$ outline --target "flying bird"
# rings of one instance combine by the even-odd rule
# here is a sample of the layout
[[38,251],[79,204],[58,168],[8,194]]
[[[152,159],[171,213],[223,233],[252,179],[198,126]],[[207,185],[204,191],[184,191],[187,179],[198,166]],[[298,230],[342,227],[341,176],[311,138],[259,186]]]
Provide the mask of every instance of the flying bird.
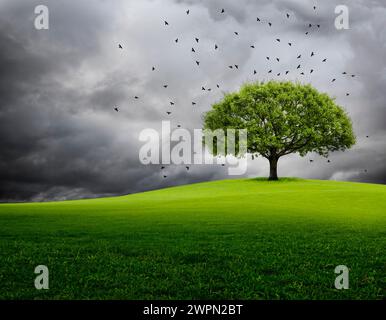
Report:
[[186,12],[186,13],[188,16],[190,12],[189,8]]
[[313,73],[314,70],[312,69],[311,68],[310,73]]
[[267,56],[266,59],[269,60],[270,60],[270,57]]
[[315,55],[313,51],[311,54],[311,57]]
[[199,66],[200,62],[198,61],[196,61],[197,66]]
[[165,112],[169,115],[172,113],[169,111]]
[[239,35],[238,32],[235,31],[234,33],[235,35]]
[[231,69],[234,67],[231,65],[227,66]]
[[291,16],[287,13],[286,15],[288,19],[290,17]]
[[301,58],[301,54],[297,56],[297,59],[300,59]]
[[297,69],[300,69],[301,65],[299,64],[297,67]]
[[279,62],[281,60],[278,58],[275,59]]
[[253,45],[249,46],[252,48],[255,48],[255,46]]
[[152,68],[152,71],[156,70],[155,69],[154,65]]
[[165,88],[166,88],[169,86],[167,85],[162,86]]
[[272,24],[271,21],[270,23],[269,21],[268,24],[271,28]]
[[272,73],[272,70],[269,70],[268,73]]
[[292,46],[292,43],[290,42],[287,44],[290,46]]
[[115,107],[114,109],[117,113],[119,111],[118,107]]
[[257,74],[257,72],[258,71],[254,70],[253,74]]
[[123,49],[122,45],[120,44],[117,46],[121,49]]
[[170,105],[174,105],[175,103],[171,101],[170,100]]
[[198,44],[199,41],[199,38],[195,38],[195,40]]
[[215,50],[219,49],[218,48],[218,45],[216,43],[215,45]]
[[177,39],[176,37],[175,42],[178,43],[178,38]]
[[195,52],[195,49],[192,47],[191,51],[194,52]]
[[139,97],[138,96],[134,96],[135,99],[139,99]]
[[200,90],[205,91],[206,90],[205,87],[201,87],[203,88]]
[[280,39],[278,38],[275,40],[278,42],[280,42]]
[[220,88],[219,84],[215,85],[218,87],[216,88]]
[[165,26],[166,25],[168,25],[170,24],[166,21],[164,21]]
[[326,62],[328,60],[326,58],[322,60],[322,62]]
[[196,102],[192,102],[192,105],[196,105]]
[[336,81],[335,77],[333,80],[332,78],[332,82],[335,82]]
[[226,11],[223,9],[222,8],[221,13],[224,13]]
[[287,75],[289,72],[290,71],[286,71],[285,74]]
[[236,69],[238,69],[238,65],[236,64],[234,65]]
[[258,22],[261,21],[257,16],[257,20]]
[[189,170],[189,168],[190,167],[186,166],[186,170]]

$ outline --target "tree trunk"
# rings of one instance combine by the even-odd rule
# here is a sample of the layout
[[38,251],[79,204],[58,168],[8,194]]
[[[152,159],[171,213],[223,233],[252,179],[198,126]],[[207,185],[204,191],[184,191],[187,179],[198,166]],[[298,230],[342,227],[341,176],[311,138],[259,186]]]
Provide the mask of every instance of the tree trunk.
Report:
[[278,157],[271,157],[267,160],[269,160],[270,166],[270,175],[268,180],[278,180],[277,169]]

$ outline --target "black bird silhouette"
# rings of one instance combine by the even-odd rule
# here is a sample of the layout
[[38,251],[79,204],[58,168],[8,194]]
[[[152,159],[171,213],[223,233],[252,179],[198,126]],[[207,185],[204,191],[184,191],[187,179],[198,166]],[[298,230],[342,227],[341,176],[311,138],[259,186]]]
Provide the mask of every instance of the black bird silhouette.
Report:
[[181,128],[181,125],[177,125],[177,128]]
[[207,91],[211,91],[211,88],[208,88]]
[[275,59],[279,62],[281,60],[278,58]]
[[218,48],[217,44],[215,44],[215,50],[219,49]]
[[351,94],[347,93],[346,92],[346,96],[349,96]]
[[307,35],[310,33],[308,32],[304,33]]
[[327,162],[330,163],[331,162],[328,158]]
[[231,66],[227,66],[231,69],[234,67],[230,65]]
[[268,73],[272,73],[272,70],[269,70]]
[[314,56],[314,52],[312,52],[311,55],[311,57]]
[[175,103],[171,101],[170,100],[170,105],[174,105]]
[[135,99],[139,99],[139,97],[138,96],[134,96]]
[[222,166],[225,166],[225,164],[222,164]]
[[317,24],[317,27],[320,28],[320,24]]
[[266,59],[269,60],[270,60],[270,57],[267,56]]
[[152,71],[156,70],[155,69],[154,65],[152,68]]
[[217,86],[215,87],[220,88],[220,85],[218,84],[215,85]]
[[280,42],[280,39],[278,38],[275,40],[278,42]]
[[199,66],[200,62],[198,61],[196,61],[197,66]]
[[202,87],[202,91],[206,90],[205,87]]
[[313,9],[316,10],[316,6],[313,6]]
[[255,46],[253,45],[249,46],[252,48],[255,48]]
[[195,49],[192,47],[191,51],[194,52],[195,52]]
[[114,109],[117,113],[119,111],[118,107],[115,107]]
[[277,76],[280,76],[280,73],[278,73]]
[[192,105],[196,105],[196,103],[194,102],[192,102]]
[[363,171],[367,173],[367,169],[366,169]]
[[292,43],[290,42],[287,44],[290,46],[292,46]]
[[304,75],[304,72],[299,73],[302,75]]
[[189,170],[189,168],[190,167],[186,166],[186,170]]
[[369,138],[368,134],[366,137],[367,138]]
[[290,71],[286,71],[285,74],[287,75],[289,72]]
[[234,65],[236,69],[238,69],[238,65],[234,64],[236,65]]
[[312,69],[311,68],[310,73],[313,73],[314,70]]
[[300,69],[301,65],[299,64],[297,67],[297,69]]
[[351,77],[355,77],[354,73],[353,75],[352,73]]
[[272,24],[271,21],[270,23],[269,21],[268,24],[271,28]]
[[187,16],[190,12],[190,11],[189,8],[186,12]]
[[288,19],[290,17],[291,16],[287,13],[286,15]]
[[335,82],[336,81],[335,77],[333,80],[332,78],[332,82]]
[[348,73],[346,72],[341,73],[344,75],[345,75]]
[[326,58],[322,60],[322,62],[326,62],[328,60]]
[[309,161],[312,163],[314,160],[310,159]]
[[167,176],[165,175],[163,175],[163,178],[167,178]]
[[262,21],[258,18],[257,16],[257,21]]
[[312,24],[309,24],[309,28],[313,27],[312,26]]
[[123,49],[122,45],[120,44],[117,46],[121,49]]
[[169,111],[165,112],[169,115],[172,113]]
[[257,72],[258,71],[254,70],[253,74],[257,74]]
[[301,55],[299,55],[298,54],[297,59],[300,59],[301,57]]
[[221,13],[224,13],[226,11],[223,9],[222,8]]
[[175,42],[178,43],[178,38],[177,39],[176,37]]
[[198,44],[199,41],[199,38],[195,38],[195,40]]
[[169,86],[167,85],[162,86],[165,88],[166,88]]
[[235,35],[239,35],[238,32],[235,31],[234,33]]
[[164,165],[163,167],[162,165],[161,170],[165,169]]
[[166,25],[168,25],[170,24],[166,21],[164,21],[165,26]]

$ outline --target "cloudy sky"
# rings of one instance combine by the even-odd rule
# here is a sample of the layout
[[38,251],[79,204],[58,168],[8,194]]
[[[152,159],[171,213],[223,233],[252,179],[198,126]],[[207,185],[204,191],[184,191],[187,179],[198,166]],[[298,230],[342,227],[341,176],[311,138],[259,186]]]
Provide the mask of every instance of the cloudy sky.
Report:
[[[172,127],[180,126],[191,130],[202,127],[202,116],[225,92],[237,90],[245,81],[276,79],[299,80],[333,96],[348,112],[353,121],[357,144],[349,151],[331,154],[331,164],[319,156],[307,155],[304,159],[294,154],[279,161],[279,176],[386,183],[386,5],[384,1],[302,0],[221,1],[145,0],[50,0],[44,1],[0,0],[0,201],[12,201],[65,199],[123,194],[200,181],[229,178],[227,168],[217,165],[192,165],[188,172],[184,166],[170,165],[162,172],[159,165],[146,166],[140,163],[138,153],[143,143],[138,140],[139,131],[146,128],[160,129],[162,120],[171,120]],[[345,4],[349,7],[350,30],[337,30],[334,25],[336,5]],[[35,7],[42,4],[49,8],[49,30],[35,30]],[[248,161],[247,177],[268,175],[268,162],[262,158]],[[238,64],[240,69],[227,67]],[[202,86],[213,90],[201,91]],[[295,69],[300,62],[303,68]],[[113,110],[119,105],[119,113]]]

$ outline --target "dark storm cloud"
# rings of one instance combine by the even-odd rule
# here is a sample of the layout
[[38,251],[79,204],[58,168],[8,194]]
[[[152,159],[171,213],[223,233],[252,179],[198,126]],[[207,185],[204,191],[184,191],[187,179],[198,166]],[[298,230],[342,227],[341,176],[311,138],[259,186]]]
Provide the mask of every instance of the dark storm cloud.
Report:
[[[0,141],[2,148],[0,156],[0,200],[30,200],[65,199],[129,193],[174,185],[228,177],[226,168],[219,166],[192,166],[188,172],[184,166],[168,166],[163,173],[158,165],[144,166],[139,162],[138,151],[141,146],[137,136],[143,128],[159,128],[161,120],[171,119],[173,128],[178,124],[190,129],[202,127],[202,113],[226,91],[236,90],[243,82],[256,79],[251,73],[256,68],[259,79],[269,79],[265,56],[280,57],[282,61],[272,66],[279,73],[297,62],[296,55],[302,52],[304,69],[316,68],[315,75],[301,78],[290,73],[288,79],[310,82],[319,89],[337,97],[337,102],[346,108],[353,120],[358,142],[352,150],[332,155],[330,165],[321,157],[310,155],[303,159],[295,155],[280,159],[279,174],[315,178],[363,181],[385,183],[386,88],[385,5],[380,1],[349,1],[351,30],[337,31],[334,27],[334,8],[341,2],[331,0],[316,3],[317,13],[312,8],[313,2],[288,0],[266,1],[94,1],[44,1],[50,10],[50,30],[36,31],[33,26],[34,8],[40,1],[2,0],[0,5]],[[264,159],[249,161],[247,176],[266,175],[267,164]],[[274,40],[277,36],[294,43],[292,48],[278,46]],[[308,23],[321,23],[320,30],[312,29],[310,37],[304,38]],[[314,50],[318,60],[327,57],[329,63],[322,66],[307,56]],[[356,79],[343,78],[341,71],[356,73]],[[239,71],[229,70],[226,66],[239,64]],[[202,86],[213,89],[210,93],[201,91]],[[338,78],[336,86],[330,83],[333,76]],[[164,19],[171,23],[167,28],[163,24]],[[288,21],[284,14],[288,12],[292,16]],[[169,118],[165,113],[169,110],[174,111]],[[310,165],[308,159],[314,157],[315,163]],[[195,36],[201,38],[198,45],[194,40]],[[214,52],[214,43],[219,46],[218,52]],[[119,42],[123,45],[123,51],[117,48]],[[197,107],[192,108],[191,101],[197,102]],[[200,60],[200,67],[195,66],[195,60]],[[112,109],[119,105],[119,114]],[[266,24],[272,20],[272,29]],[[250,44],[257,46],[251,51]],[[189,7],[190,15],[184,13]],[[197,53],[190,52],[193,46]]]

